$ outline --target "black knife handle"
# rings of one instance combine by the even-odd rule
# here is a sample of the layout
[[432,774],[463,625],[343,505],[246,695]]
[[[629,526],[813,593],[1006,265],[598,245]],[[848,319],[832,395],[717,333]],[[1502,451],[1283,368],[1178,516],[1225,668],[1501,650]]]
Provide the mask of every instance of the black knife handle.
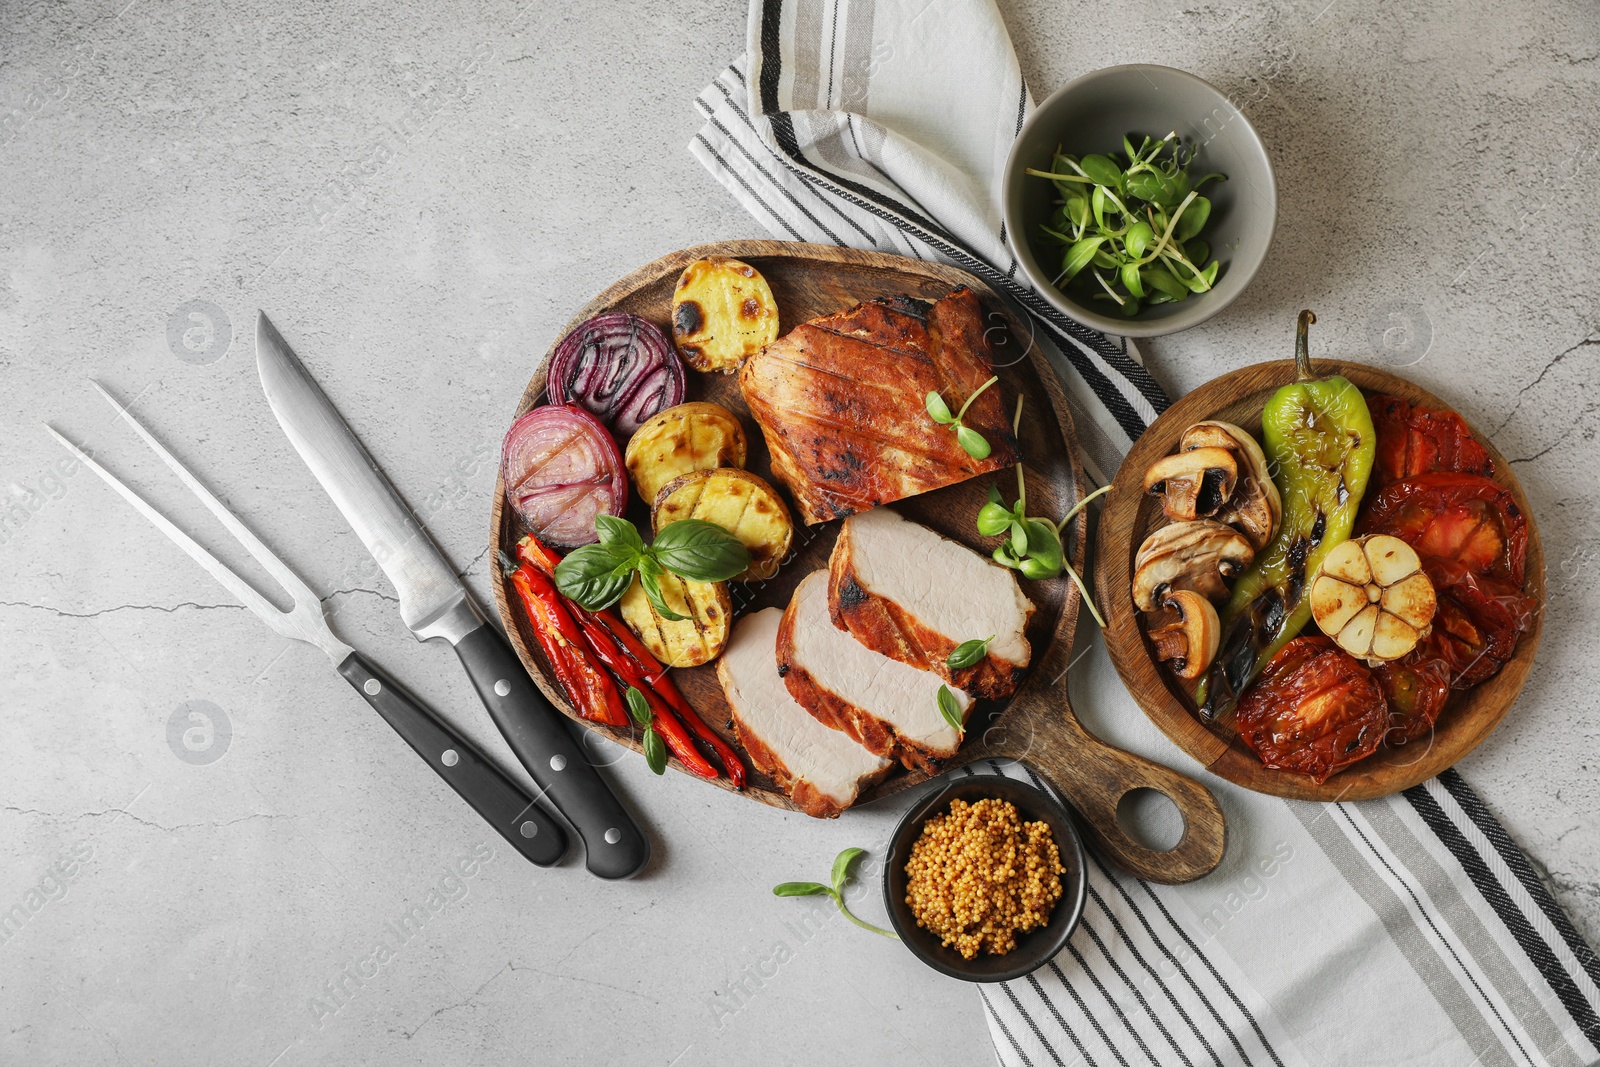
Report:
[[558,863],[567,851],[568,839],[564,830],[518,785],[388,675],[354,651],[336,669],[391,726],[465,801],[469,804],[522,855],[537,866],[546,867]]
[[586,866],[593,875],[608,879],[626,878],[640,871],[649,860],[650,846],[645,837],[583,751],[562,716],[538,690],[501,634],[486,622],[462,637],[455,648],[487,709],[519,760],[582,837],[586,850]]

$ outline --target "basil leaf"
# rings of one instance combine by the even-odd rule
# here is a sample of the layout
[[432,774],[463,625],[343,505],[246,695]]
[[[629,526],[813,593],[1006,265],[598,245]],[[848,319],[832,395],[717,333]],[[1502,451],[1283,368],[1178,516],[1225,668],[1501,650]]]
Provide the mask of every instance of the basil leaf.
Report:
[[968,640],[957,646],[948,656],[946,662],[947,667],[953,671],[974,666],[985,658],[988,644],[994,639],[992,634],[989,638]]
[[596,530],[601,546],[626,548],[635,553],[641,553],[645,546],[638,531],[631,522],[611,515],[602,514],[596,516]]
[[555,568],[555,586],[560,593],[590,611],[600,611],[617,602],[627,590],[632,580],[632,569],[638,555],[624,546],[592,544],[573,550]]
[[668,756],[665,744],[657,731],[652,728],[646,728],[643,738],[643,748],[648,767],[655,774],[662,775],[666,768]]
[[956,429],[956,435],[958,443],[966,453],[974,459],[981,460],[986,459],[991,453],[991,446],[983,435],[972,429],[960,424]]
[[953,693],[948,685],[941,685],[938,692],[937,699],[939,711],[946,722],[959,732],[964,734],[965,726],[959,705]]
[[629,686],[625,694],[626,702],[631,716],[640,727],[649,728],[653,720],[653,714],[644,695],[637,687]]
[[716,582],[730,579],[747,569],[750,564],[749,552],[741,542],[730,533],[714,523],[699,519],[684,519],[669,524],[662,529],[649,552],[663,567],[681,577],[695,581]]
[[832,895],[833,891],[829,886],[814,882],[785,882],[773,887],[773,895],[781,897],[793,897],[819,895]]
[[864,849],[853,847],[841,851],[834,861],[831,874],[833,888],[836,893],[842,893],[845,882],[848,880],[851,866],[858,857],[864,854]]
[[954,417],[948,405],[937,391],[928,391],[925,400],[925,406],[928,413],[935,421],[942,425],[948,425],[954,421]]
[[659,577],[645,570],[641,570],[639,576],[641,586],[652,609],[662,619],[668,621],[683,621],[690,617],[678,613],[668,606],[662,593]]

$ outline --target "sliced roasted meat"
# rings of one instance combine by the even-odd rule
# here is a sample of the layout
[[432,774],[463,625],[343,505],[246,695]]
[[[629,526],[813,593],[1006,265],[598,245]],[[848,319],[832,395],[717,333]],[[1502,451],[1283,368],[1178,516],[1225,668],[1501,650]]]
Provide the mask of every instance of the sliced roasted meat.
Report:
[[[878,508],[846,518],[830,559],[829,608],[832,620],[870,650],[937,675],[977,697],[1005,697],[1014,692],[1029,662],[1031,650],[1024,631],[1035,607],[1022,592],[1013,572],[919,524],[908,521],[888,508]],[[946,660],[963,641],[990,639],[986,655],[969,667],[952,670]]]
[[[962,734],[944,720],[938,706],[938,690],[944,682],[939,676],[889,658],[867,648],[848,633],[834,626],[828,610],[828,572],[816,571],[802,580],[783,616],[777,640],[777,669],[795,700],[825,724],[843,730],[875,754],[896,759],[909,768],[932,772],[959,747]],[[962,690],[953,690],[963,721],[971,710],[972,698]]]
[[963,451],[950,427],[935,422],[926,412],[925,397],[937,391],[953,412],[993,375],[979,300],[964,286],[931,305],[908,297],[872,301],[801,325],[744,362],[739,374],[740,389],[768,444],[774,473],[789,489],[806,524],[838,518],[1012,465],[1018,459],[1008,411],[998,386],[988,389],[968,408],[962,423],[984,436],[992,451],[980,461]]
[[826,725],[795,702],[777,668],[776,643],[783,611],[770,607],[740,620],[717,666],[718,676],[730,707],[735,731],[754,765],[775,780],[802,811],[819,818],[835,817],[854,803],[861,791],[885,777],[894,765],[892,761],[874,754],[842,731]]

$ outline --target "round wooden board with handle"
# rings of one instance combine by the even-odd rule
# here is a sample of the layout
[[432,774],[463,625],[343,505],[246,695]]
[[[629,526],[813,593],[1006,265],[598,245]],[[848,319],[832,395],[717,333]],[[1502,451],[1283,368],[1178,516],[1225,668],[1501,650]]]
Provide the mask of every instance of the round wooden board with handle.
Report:
[[[946,769],[997,756],[1021,759],[1046,776],[1081,813],[1091,840],[1113,861],[1144,878],[1170,883],[1188,881],[1207,873],[1221,861],[1224,842],[1223,812],[1207,789],[1171,770],[1098,741],[1083,729],[1067,703],[1065,682],[1080,601],[1076,587],[1065,577],[1043,582],[1023,580],[1024,590],[1037,607],[1026,633],[1034,651],[1031,668],[1017,693],[1007,701],[980,702],[969,723],[967,740]],[[964,285],[981,297],[995,369],[1008,408],[1025,396],[1020,444],[1025,460],[1030,514],[1064,515],[1085,483],[1065,396],[1044,354],[1032,342],[1031,328],[980,281],[954,268],[893,256],[812,244],[740,240],[690,248],[653,261],[612,285],[576,314],[550,346],[582,321],[604,310],[625,310],[650,320],[670,336],[671,297],[682,268],[702,256],[730,256],[752,264],[769,281],[780,312],[780,331],[871,299],[905,295],[933,301]],[[551,673],[500,567],[494,549],[512,551],[523,531],[497,479],[490,528],[492,586],[502,623],[526,669],[555,706],[570,718],[628,748],[641,749],[635,733],[581,720]],[[992,483],[1014,498],[1015,475],[1005,470],[891,504],[900,513],[988,556],[999,541],[976,536],[973,523]],[[787,604],[800,578],[827,565],[839,522],[796,528],[794,553],[770,582],[730,586],[736,614]],[[1153,788],[1171,797],[1185,818],[1185,835],[1170,852],[1144,848],[1124,831],[1115,817],[1121,796],[1136,788]],[[750,445],[748,468],[777,486],[763,439],[731,375],[689,372],[686,400],[718,402],[743,421]],[[730,714],[712,664],[672,672],[677,683],[705,721],[739,747],[729,724]],[[866,803],[924,782],[929,776],[899,768],[857,801]],[[753,769],[743,796],[777,807],[794,807],[774,783]],[[545,400],[544,360],[506,424]],[[1074,566],[1083,573],[1087,527],[1086,510],[1075,519],[1069,543]],[[648,506],[634,499],[627,516],[648,530]],[[711,783],[731,790],[726,778]]]
[[[1123,681],[1143,710],[1177,745],[1218,776],[1254,791],[1294,799],[1326,801],[1370,799],[1390,795],[1435,777],[1472,751],[1501,722],[1527,678],[1540,640],[1545,599],[1545,569],[1540,538],[1527,498],[1504,457],[1476,430],[1472,431],[1495,461],[1495,480],[1510,490],[1529,527],[1524,589],[1542,605],[1530,630],[1521,637],[1512,660],[1490,679],[1450,698],[1430,736],[1402,746],[1388,746],[1317,785],[1309,776],[1267,768],[1239,738],[1230,714],[1209,725],[1198,716],[1189,689],[1157,660],[1131,596],[1134,556],[1147,535],[1165,523],[1159,500],[1141,491],[1144,472],[1154,462],[1175,450],[1183,430],[1197,422],[1213,419],[1233,422],[1259,437],[1263,406],[1277,389],[1296,380],[1293,359],[1252,365],[1219,377],[1183,397],[1159,417],[1137,441],[1119,469],[1098,527],[1099,561],[1096,577],[1097,602],[1107,611],[1107,649]],[[1448,410],[1452,406],[1396,374],[1362,364],[1316,357],[1311,362],[1317,376],[1342,375],[1364,391],[1399,396],[1417,406]],[[1304,632],[1319,632],[1311,621]]]

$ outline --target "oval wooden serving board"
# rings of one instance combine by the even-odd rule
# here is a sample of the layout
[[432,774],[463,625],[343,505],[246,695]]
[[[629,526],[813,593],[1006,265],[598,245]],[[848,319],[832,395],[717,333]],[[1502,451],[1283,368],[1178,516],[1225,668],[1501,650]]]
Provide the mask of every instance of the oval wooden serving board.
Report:
[[[1023,759],[1050,778],[1083,815],[1092,840],[1118,864],[1144,877],[1165,882],[1189,881],[1220,863],[1224,837],[1222,812],[1205,787],[1151,762],[1106,745],[1085,732],[1067,704],[1065,680],[1081,598],[1066,576],[1046,582],[1023,581],[1026,593],[1038,607],[1026,634],[1035,652],[1028,677],[1010,701],[981,703],[968,726],[968,739],[946,768],[996,756]],[[1077,498],[1084,481],[1066,399],[1045,356],[1032,342],[1031,328],[978,280],[953,268],[888,255],[799,243],[741,240],[694,247],[656,260],[609,287],[575,315],[560,336],[600,310],[622,309],[652,321],[670,336],[671,297],[682,268],[698,258],[718,254],[750,262],[768,279],[779,307],[781,332],[864,301],[904,294],[932,301],[965,284],[979,295],[989,327],[988,336],[1008,409],[1019,394],[1026,398],[1021,435],[1031,514],[1060,516]],[[1014,475],[1008,470],[895,503],[895,510],[987,555],[998,541],[976,536],[973,521],[997,478],[1009,501],[1015,493]],[[801,577],[826,566],[839,526],[838,521],[796,529],[794,553],[771,582],[730,585],[736,614],[787,604]],[[499,615],[521,660],[540,688],[563,714],[631,749],[641,748],[634,733],[580,720],[552,675],[491,551],[492,581]],[[1117,803],[1126,792],[1143,786],[1169,794],[1185,816],[1186,833],[1168,853],[1144,848],[1126,834],[1116,820]],[[748,468],[775,484],[765,444],[732,376],[689,371],[687,400],[715,401],[740,416],[750,443]],[[705,721],[737,746],[714,664],[672,672],[680,687]],[[490,528],[490,547],[511,550],[523,532],[497,481]],[[860,798],[864,804],[928,780],[925,774],[900,769]],[[753,770],[744,796],[775,807],[793,808],[776,784]],[[544,363],[505,424],[545,400]],[[1073,523],[1070,554],[1081,574],[1085,558],[1087,511]],[[648,530],[648,504],[632,499],[628,517]],[[725,778],[713,784],[732,789]]]
[[[1214,724],[1202,722],[1183,683],[1157,662],[1130,593],[1134,558],[1146,535],[1165,523],[1158,500],[1142,492],[1143,473],[1153,462],[1175,450],[1183,429],[1208,418],[1230,421],[1259,436],[1263,406],[1278,388],[1296,379],[1293,359],[1253,365],[1217,378],[1177,401],[1140,437],[1120,467],[1099,523],[1097,543],[1102,546],[1096,576],[1097,602],[1107,610],[1107,649],[1124,683],[1148,716],[1181,748],[1218,776],[1254,791],[1294,799],[1326,801],[1370,799],[1390,795],[1432,778],[1465,757],[1499,724],[1520,691],[1531,668],[1542,630],[1543,610],[1517,645],[1515,656],[1493,678],[1451,698],[1430,736],[1402,746],[1386,747],[1317,785],[1308,776],[1267,768],[1239,738],[1230,713]],[[1317,376],[1342,375],[1365,391],[1397,395],[1418,406],[1450,410],[1452,406],[1403,378],[1375,367],[1333,359],[1312,359]],[[1472,431],[1495,461],[1495,479],[1510,490],[1529,525],[1524,590],[1545,604],[1545,569],[1540,537],[1526,497],[1506,460],[1480,432]],[[1317,632],[1312,621],[1305,632]]]

